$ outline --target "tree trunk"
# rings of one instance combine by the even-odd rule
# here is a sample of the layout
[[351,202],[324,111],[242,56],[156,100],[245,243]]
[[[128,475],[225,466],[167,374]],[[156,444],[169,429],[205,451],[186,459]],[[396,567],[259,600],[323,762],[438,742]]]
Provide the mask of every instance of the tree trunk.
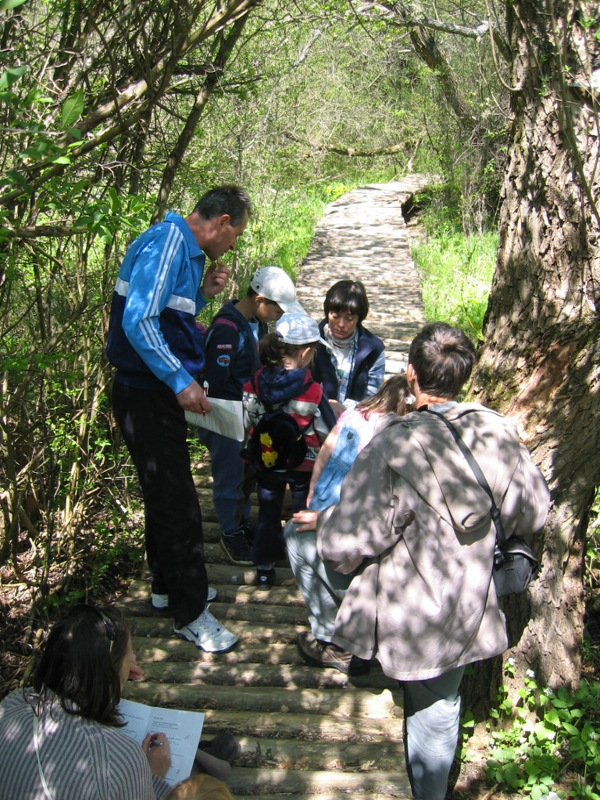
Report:
[[[598,200],[598,122],[596,101],[588,89],[596,44],[591,31],[577,24],[592,15],[580,0],[517,0],[507,4],[507,17],[512,53],[512,102],[514,117],[510,158],[504,183],[497,266],[484,325],[484,342],[472,383],[471,397],[504,412],[517,422],[523,440],[547,479],[553,497],[546,530],[538,537],[537,549],[544,554],[541,574],[525,596],[511,598],[507,607],[512,648],[506,655],[516,659],[516,686],[521,685],[524,671],[531,668],[542,685],[576,687],[580,676],[584,605],[582,577],[587,523],[595,488],[600,482],[599,322],[598,307],[600,270]],[[479,665],[465,688],[467,697],[495,694],[492,681],[501,677],[499,662]]]

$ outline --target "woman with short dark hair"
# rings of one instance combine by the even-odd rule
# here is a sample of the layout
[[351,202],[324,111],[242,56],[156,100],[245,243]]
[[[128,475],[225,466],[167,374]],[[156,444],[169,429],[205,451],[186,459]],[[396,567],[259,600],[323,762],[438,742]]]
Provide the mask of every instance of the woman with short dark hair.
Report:
[[384,382],[385,360],[383,342],[362,325],[369,311],[369,303],[364,285],[360,281],[342,280],[334,284],[327,292],[324,303],[325,318],[319,325],[321,335],[328,345],[318,344],[311,369],[314,379],[322,384],[326,395],[337,417],[346,409],[353,409],[358,402],[375,394]]

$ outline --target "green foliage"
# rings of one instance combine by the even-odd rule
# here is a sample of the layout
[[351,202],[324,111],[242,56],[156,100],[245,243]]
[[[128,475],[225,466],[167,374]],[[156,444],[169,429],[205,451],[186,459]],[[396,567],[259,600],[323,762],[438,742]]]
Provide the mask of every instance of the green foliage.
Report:
[[445,206],[438,217],[439,209],[434,209],[424,213],[424,224],[427,231],[427,240],[413,246],[413,257],[421,279],[426,321],[441,320],[460,327],[469,335],[481,338],[482,326],[495,267],[498,240],[496,232],[473,233],[465,236],[457,212]]
[[590,521],[588,526],[585,564],[584,585],[589,592],[596,588],[600,585],[600,488],[598,488],[591,508]]
[[470,710],[466,710],[461,716],[460,723],[458,749],[457,756],[461,763],[469,761],[469,754],[468,743],[469,739],[473,734],[475,726],[475,721],[472,713]]
[[143,564],[144,554],[144,527],[125,527],[120,517],[114,512],[95,520],[93,527],[80,531],[77,551],[74,555],[74,563],[69,580],[52,589],[41,603],[41,610],[65,612],[74,604],[82,602],[89,602],[96,596],[100,596],[113,591],[115,576],[119,576],[124,580],[139,570]]
[[272,263],[282,266],[294,279],[302,261],[308,252],[315,228],[326,206],[357,185],[373,180],[372,176],[364,173],[345,182],[338,181],[300,187],[276,193],[269,204],[263,201],[260,218],[251,229],[253,251],[249,258],[257,267]]
[[597,488],[594,501],[591,508],[586,539],[586,550],[584,562],[583,583],[586,611],[583,644],[583,655],[586,662],[596,666],[600,664],[600,649],[598,645],[600,630],[600,495],[600,488]]
[[[406,45],[405,31],[375,9],[353,9],[339,0],[320,0],[287,4],[272,0],[253,6],[228,60],[210,76],[217,79],[172,180],[163,184],[207,74],[242,7],[241,0],[233,0],[224,7],[195,0],[185,6],[150,2],[81,5],[61,2],[2,0],[5,60],[0,73],[0,118],[4,133],[0,145],[0,355],[5,383],[0,403],[0,482],[8,500],[0,510],[0,549],[6,559],[23,496],[37,497],[43,514],[31,527],[49,535],[49,551],[66,543],[95,512],[113,491],[127,505],[129,498],[121,475],[127,459],[108,412],[105,390],[113,376],[104,356],[109,303],[118,267],[129,241],[149,225],[161,185],[171,208],[187,215],[205,189],[216,183],[235,182],[247,188],[256,212],[235,254],[230,292],[242,295],[255,268],[278,263],[295,278],[325,205],[355,186],[421,169],[446,173],[464,230],[477,229],[475,206],[484,178],[493,184],[498,174],[496,125],[482,70],[488,65],[478,46],[441,40],[453,69],[459,68],[481,126],[470,148],[470,132],[459,130],[441,101],[437,78]],[[30,545],[24,532],[14,546],[14,559]],[[202,320],[207,323],[225,297],[209,303]],[[479,258],[475,250],[459,256],[472,266]]]
[[[507,686],[502,686],[499,691],[497,708],[492,711],[492,718],[500,722],[513,719],[509,730],[492,730],[493,751],[487,767],[488,778],[519,793],[520,797],[538,800],[547,795],[567,773],[576,775],[569,797],[600,800],[600,684],[583,681],[579,690],[571,694],[561,687],[555,693],[549,688],[539,689],[534,674],[530,669],[519,692],[520,701],[515,709],[509,700]],[[514,675],[514,664],[509,658],[505,671],[509,678]],[[565,796],[565,792],[557,792],[561,798]]]

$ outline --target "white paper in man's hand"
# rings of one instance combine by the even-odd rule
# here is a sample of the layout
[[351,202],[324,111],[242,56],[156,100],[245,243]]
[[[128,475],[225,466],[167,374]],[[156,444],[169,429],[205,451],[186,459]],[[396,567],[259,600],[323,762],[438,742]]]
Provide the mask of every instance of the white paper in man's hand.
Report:
[[198,426],[236,440],[242,442],[245,437],[243,418],[243,405],[241,401],[227,400],[208,396],[211,407],[211,413],[204,415],[186,411],[185,417],[189,424]]

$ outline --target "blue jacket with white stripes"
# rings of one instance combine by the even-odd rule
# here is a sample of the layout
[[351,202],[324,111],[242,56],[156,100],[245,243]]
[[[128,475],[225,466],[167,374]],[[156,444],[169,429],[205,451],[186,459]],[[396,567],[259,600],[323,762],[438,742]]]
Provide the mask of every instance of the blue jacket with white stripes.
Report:
[[106,352],[109,360],[117,369],[116,380],[143,389],[171,390],[176,394],[184,390],[204,367],[203,336],[194,319],[207,302],[200,289],[205,265],[205,258],[184,218],[172,212],[167,212],[164,222],[152,226],[131,244],[121,266],[113,295]]

